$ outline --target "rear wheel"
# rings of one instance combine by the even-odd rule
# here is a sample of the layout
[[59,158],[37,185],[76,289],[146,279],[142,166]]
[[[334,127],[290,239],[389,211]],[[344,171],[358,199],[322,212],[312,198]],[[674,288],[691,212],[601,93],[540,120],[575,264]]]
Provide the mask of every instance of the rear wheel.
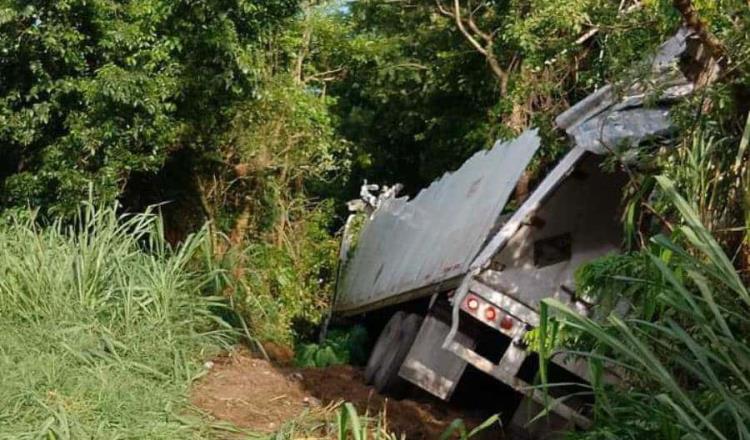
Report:
[[422,322],[422,317],[415,314],[409,314],[400,320],[398,331],[388,348],[385,354],[381,357],[379,367],[373,378],[373,383],[375,387],[379,392],[384,393],[399,394],[405,390],[407,384],[405,380],[399,376],[399,371],[406,357],[414,342]]
[[397,339],[402,323],[407,317],[406,313],[399,311],[394,314],[382,330],[371,353],[366,366],[364,375],[366,384],[373,384],[376,374],[380,368],[384,357],[392,348],[394,343]]

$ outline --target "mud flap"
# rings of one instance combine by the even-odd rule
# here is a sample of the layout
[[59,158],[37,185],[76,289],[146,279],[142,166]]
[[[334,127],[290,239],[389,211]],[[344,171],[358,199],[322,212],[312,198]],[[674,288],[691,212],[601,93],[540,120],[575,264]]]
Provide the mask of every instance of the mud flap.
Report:
[[[432,315],[428,315],[423,322],[417,337],[399,371],[401,377],[443,400],[449,400],[455,389],[467,365],[466,361],[447,350],[440,348],[450,330],[450,326]],[[458,332],[455,337],[457,341],[466,346],[474,348],[475,341],[462,333]]]

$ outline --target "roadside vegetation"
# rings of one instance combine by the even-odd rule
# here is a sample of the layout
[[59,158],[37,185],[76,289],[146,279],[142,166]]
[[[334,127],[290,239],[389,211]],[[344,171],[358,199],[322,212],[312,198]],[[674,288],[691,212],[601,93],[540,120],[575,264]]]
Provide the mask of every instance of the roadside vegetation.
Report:
[[123,217],[111,208],[97,210],[90,206],[82,210],[73,223],[37,224],[35,216],[8,218],[0,228],[0,318],[0,401],[0,438],[182,438],[198,435],[184,419],[189,416],[185,407],[188,385],[203,372],[203,361],[228,346],[233,331],[218,320],[214,309],[224,307],[220,300],[207,294],[216,273],[204,265],[208,242],[205,230],[197,232],[175,249],[165,242],[159,218],[149,213]]
[[[748,346],[750,295],[750,186],[748,108],[750,93],[750,11],[745,0],[534,0],[526,1],[340,0],[71,0],[39,1],[0,0],[0,433],[0,438],[204,438],[232,428],[217,425],[188,404],[189,385],[206,372],[205,362],[233,344],[248,343],[261,352],[268,343],[294,350],[296,365],[320,367],[363,360],[366,335],[360,330],[336,333],[319,345],[316,334],[332,299],[345,201],[356,197],[362,181],[404,185],[409,196],[477,151],[538,125],[545,142],[531,169],[520,180],[512,206],[521,201],[568,147],[566,137],[552,125],[555,116],[609,80],[638,80],[637,63],[686,22],[693,26],[723,70],[717,79],[678,109],[674,145],[651,145],[635,157],[612,156],[609,166],[626,169],[631,178],[623,202],[624,254],[597,260],[579,271],[577,289],[602,299],[594,320],[582,319],[552,301],[535,346],[544,356],[560,350],[589,358],[595,377],[608,362],[620,366],[628,386],[611,386],[595,380],[594,428],[578,438],[750,439],[750,396]],[[343,403],[289,422],[276,439],[315,433],[334,438],[389,438],[387,415],[360,414]],[[452,434],[468,439],[472,431],[457,422]],[[628,314],[614,312],[625,300]]]
[[[393,432],[388,424],[388,416],[385,412],[374,415],[359,413],[352,403],[341,403],[302,417],[298,420],[290,422],[270,439],[277,440],[282,440],[313,437],[318,439],[322,435],[333,440],[403,440],[405,436]],[[492,416],[474,428],[469,428],[463,419],[455,419],[440,436],[439,440],[453,439],[460,440],[469,440],[476,437],[498,422],[499,416]]]
[[[683,220],[675,237],[655,236],[649,248],[633,255],[609,258],[585,269],[581,286],[594,292],[612,289],[619,291],[618,304],[628,304],[627,312],[599,311],[601,320],[585,318],[555,300],[547,300],[544,313],[555,312],[546,324],[551,333],[545,335],[564,335],[563,351],[589,359],[594,379],[591,393],[597,397],[595,411],[598,423],[593,431],[575,436],[581,438],[635,438],[650,436],[666,439],[692,438],[713,439],[748,439],[747,341],[745,335],[750,297],[745,283],[717,241],[701,223],[696,211],[678,194],[671,180],[659,177],[659,186],[673,202]],[[602,373],[605,367],[617,369],[623,383],[614,385],[605,383]]]
[[[578,288],[601,301],[593,319],[585,318],[553,300],[548,300],[543,308],[546,321],[540,330],[542,354],[561,352],[588,359],[594,379],[590,393],[596,396],[595,416],[597,423],[592,431],[575,437],[588,439],[653,437],[663,439],[697,438],[704,439],[750,439],[747,341],[746,334],[750,309],[747,250],[750,239],[746,222],[748,181],[747,148],[750,137],[749,118],[743,135],[733,149],[728,141],[720,152],[712,148],[719,144],[698,134],[677,155],[678,159],[688,157],[691,163],[665,169],[667,173],[678,173],[675,181],[664,175],[655,177],[654,197],[660,204],[659,233],[648,236],[648,242],[632,253],[608,257],[584,266],[578,273]],[[621,377],[621,384],[604,383],[604,367],[614,367]],[[712,202],[733,200],[733,204]],[[547,383],[543,369],[541,380]]]
[[[732,74],[683,107],[678,118],[683,129],[676,146],[649,151],[625,164],[631,174],[623,221],[628,253],[606,257],[580,268],[577,279],[578,290],[600,301],[591,320],[580,316],[554,301],[547,301],[540,348],[543,355],[561,352],[588,360],[594,381],[589,392],[596,397],[594,429],[573,438],[750,439],[747,357],[748,300],[750,225],[748,146],[750,142],[750,115],[736,92],[747,84],[747,45],[738,42],[748,36],[747,22],[737,22],[718,28],[727,43],[725,57],[735,63]],[[620,373],[621,384],[607,384],[603,379],[604,367],[613,367]],[[544,371],[539,380],[546,382]]]

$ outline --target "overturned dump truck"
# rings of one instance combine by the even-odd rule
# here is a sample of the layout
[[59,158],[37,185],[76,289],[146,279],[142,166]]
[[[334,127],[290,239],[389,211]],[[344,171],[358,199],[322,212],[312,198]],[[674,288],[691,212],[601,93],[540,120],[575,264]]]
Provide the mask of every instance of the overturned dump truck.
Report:
[[[383,392],[395,390],[405,380],[442,399],[449,400],[468,364],[504,383],[525,397],[509,422],[515,438],[535,438],[550,431],[588,427],[586,413],[588,403],[574,386],[550,391],[554,398],[570,393],[567,399],[552,399],[556,404],[541,422],[530,423],[546,400],[539,389],[532,386],[540,362],[527,348],[524,335],[540,324],[539,305],[544,298],[555,298],[584,314],[591,313],[591,299],[576,294],[573,273],[585,262],[620,250],[622,241],[620,204],[627,177],[625,171],[605,171],[602,164],[611,153],[626,156],[645,144],[653,145],[668,139],[675,129],[669,118],[669,107],[694,91],[695,83],[682,69],[686,57],[701,58],[700,49],[691,46],[692,33],[683,29],[661,46],[651,61],[647,80],[624,85],[604,87],[556,118],[557,126],[569,134],[573,147],[521,204],[512,212],[506,207],[518,181],[541,145],[537,131],[531,129],[512,141],[498,143],[491,150],[478,152],[453,173],[448,173],[410,200],[391,191],[383,197],[366,201],[371,208],[354,244],[344,242],[340,277],[332,313],[339,317],[384,313],[389,314],[372,351],[365,373],[367,381]],[[586,383],[588,367],[562,357],[554,357],[550,367],[550,377],[568,383]]]

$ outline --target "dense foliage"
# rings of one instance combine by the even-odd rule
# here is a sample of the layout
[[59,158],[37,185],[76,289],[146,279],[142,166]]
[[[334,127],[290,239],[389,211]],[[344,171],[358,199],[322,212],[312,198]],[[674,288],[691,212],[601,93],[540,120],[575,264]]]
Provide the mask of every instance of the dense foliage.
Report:
[[[598,423],[592,431],[578,436],[593,439],[617,438],[624,439],[651,438],[750,439],[748,396],[748,363],[746,333],[750,308],[750,293],[731,261],[711,233],[702,225],[698,214],[684,198],[677,194],[674,183],[663,177],[658,177],[659,188],[670,198],[682,217],[676,240],[686,242],[682,245],[663,235],[653,237],[653,246],[635,255],[609,258],[606,263],[588,267],[579,287],[598,293],[606,289],[620,290],[616,301],[631,306],[626,314],[612,312],[597,320],[582,317],[555,300],[548,300],[546,305],[560,313],[568,338],[566,345],[589,358],[595,378],[591,391],[596,397],[595,415]],[[603,368],[615,368],[626,387],[603,383]],[[558,327],[558,321],[553,321],[549,327]]]
[[0,138],[4,157],[1,174],[3,208],[31,204],[52,212],[74,212],[92,183],[99,199],[112,200],[119,196],[132,173],[158,171],[176,150],[212,148],[213,137],[226,123],[227,111],[235,102],[249,99],[257,90],[259,63],[257,49],[276,24],[296,11],[296,1],[285,0],[261,2],[243,1],[137,1],[131,2],[66,0],[62,1],[4,1],[0,10]]
[[[579,273],[579,288],[603,299],[598,312],[604,323],[567,319],[566,348],[591,350],[638,369],[631,374],[632,392],[600,387],[593,437],[748,438],[741,419],[747,419],[745,286],[750,265],[750,178],[746,122],[750,92],[750,13],[745,0],[471,0],[132,0],[0,0],[0,207],[3,215],[37,210],[36,217],[1,228],[0,366],[11,373],[0,378],[0,396],[26,413],[0,409],[0,422],[22,437],[66,431],[79,436],[116,436],[121,423],[128,423],[141,435],[177,436],[181,428],[164,413],[196,371],[196,358],[221,342],[202,333],[209,328],[212,301],[201,299],[204,276],[212,279],[212,289],[241,313],[235,323],[256,339],[300,346],[300,364],[333,364],[352,354],[350,335],[321,346],[305,344],[329,304],[336,271],[337,239],[345,200],[356,196],[360,182],[403,183],[411,195],[479,150],[533,125],[542,128],[543,147],[516,190],[519,201],[568,146],[564,135],[552,125],[555,116],[607,81],[638,81],[638,62],[686,21],[697,27],[724,69],[719,78],[676,111],[680,132],[673,148],[648,149],[626,163],[613,156],[608,166],[626,168],[631,179],[626,190],[624,225],[628,253],[594,262]],[[101,204],[120,202],[120,213],[139,213],[158,203],[164,226],[156,235],[153,216],[125,219],[110,211],[78,217],[81,202],[90,198]],[[136,421],[126,391],[151,389],[157,379],[170,389],[145,403],[161,424]],[[628,299],[633,319],[606,318],[621,298]],[[198,244],[217,269],[192,271]],[[649,396],[660,396],[658,418],[649,412]],[[30,419],[45,417],[44,432]],[[110,388],[94,397],[99,381]],[[49,384],[28,385],[42,375]],[[170,330],[162,340],[157,327]],[[169,369],[187,359],[184,369]]]
[[0,341],[0,400],[0,439],[59,438],[183,438],[201,435],[193,430],[181,409],[189,385],[202,370],[204,359],[227,346],[232,330],[218,325],[214,310],[222,305],[218,299],[203,295],[217,273],[195,262],[202,261],[210,248],[205,230],[187,240],[174,250],[164,241],[158,217],[147,213],[123,219],[112,209],[95,210],[87,207],[79,218],[81,227],[72,230],[59,223],[40,230],[31,219],[14,218],[0,226]]
[[[373,49],[364,63],[360,57],[346,65],[347,75],[330,89],[338,98],[335,110],[342,115],[341,132],[355,144],[355,175],[359,178],[377,176],[390,182],[401,181],[413,193],[447,170],[455,168],[473,152],[490,146],[499,138],[507,138],[532,125],[542,128],[545,141],[538,163],[541,170],[566,149],[564,138],[552,128],[555,116],[608,80],[617,78],[673,32],[679,24],[679,16],[667,1],[646,2],[635,8],[631,2],[549,0],[497,2],[483,1],[455,3],[466,18],[473,11],[474,23],[483,34],[490,34],[489,55],[474,48],[456,25],[452,1],[441,6],[434,1],[416,0],[393,2],[366,0],[352,3],[346,18],[356,39],[369,38]],[[501,65],[504,77],[495,75],[489,59]]]

